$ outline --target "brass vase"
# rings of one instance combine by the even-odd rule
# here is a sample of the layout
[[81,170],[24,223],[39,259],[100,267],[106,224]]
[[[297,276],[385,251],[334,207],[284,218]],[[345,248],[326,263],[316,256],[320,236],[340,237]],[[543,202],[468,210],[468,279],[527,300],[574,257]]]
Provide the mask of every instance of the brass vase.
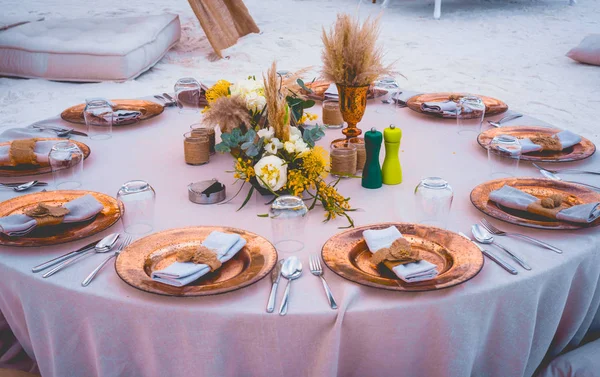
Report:
[[348,139],[356,137],[362,134],[362,130],[356,126],[361,120],[365,112],[367,101],[367,93],[369,89],[369,85],[361,86],[348,86],[340,84],[336,84],[338,90],[340,110],[343,120],[349,125],[341,131],[346,137]]

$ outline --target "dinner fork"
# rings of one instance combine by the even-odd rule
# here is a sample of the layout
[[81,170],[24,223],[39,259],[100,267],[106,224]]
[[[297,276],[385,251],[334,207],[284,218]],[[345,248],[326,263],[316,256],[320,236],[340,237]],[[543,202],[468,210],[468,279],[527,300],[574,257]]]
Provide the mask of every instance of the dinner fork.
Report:
[[494,127],[501,127],[503,123],[519,118],[523,116],[522,114],[512,114],[504,117],[498,121],[496,122],[489,120],[488,121],[489,124]]
[[506,232],[499,229],[492,224],[484,218],[482,218],[481,222],[484,228],[494,235],[501,236],[510,236],[520,238],[531,242],[540,246],[548,249],[560,254],[564,252],[558,248],[539,240],[522,234]]
[[575,169],[569,169],[551,170],[547,168],[543,167],[540,166],[535,163],[532,163],[535,167],[541,170],[545,170],[554,174],[565,173],[576,173],[587,174],[600,175],[600,171],[591,171]]
[[123,240],[117,250],[111,255],[107,258],[90,273],[81,283],[84,287],[90,284],[91,282],[101,269],[114,257],[118,256],[124,248],[128,246],[132,240],[132,236],[128,234]]
[[323,271],[319,257],[315,255],[309,255],[309,267],[312,274],[321,278],[322,283],[331,308],[337,310],[338,306],[328,285],[323,276]]

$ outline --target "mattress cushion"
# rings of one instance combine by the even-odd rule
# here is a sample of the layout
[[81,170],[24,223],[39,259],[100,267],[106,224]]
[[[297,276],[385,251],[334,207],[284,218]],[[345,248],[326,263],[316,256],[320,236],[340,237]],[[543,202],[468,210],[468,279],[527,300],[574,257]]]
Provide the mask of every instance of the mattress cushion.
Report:
[[161,15],[120,18],[56,19],[29,23],[0,32],[0,75],[33,78],[43,78],[52,80],[93,82],[102,81],[123,81],[134,78],[154,65],[179,40],[181,31],[179,17],[173,13]]

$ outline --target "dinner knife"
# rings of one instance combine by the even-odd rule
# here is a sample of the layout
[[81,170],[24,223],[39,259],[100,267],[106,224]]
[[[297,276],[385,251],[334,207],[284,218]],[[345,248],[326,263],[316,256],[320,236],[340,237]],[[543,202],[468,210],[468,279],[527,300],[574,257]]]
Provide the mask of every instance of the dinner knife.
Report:
[[35,273],[39,272],[55,265],[82,253],[94,248],[97,243],[103,239],[99,239],[74,251],[68,253],[41,264],[32,268],[32,272]]
[[480,246],[480,245],[468,237],[468,236],[461,232],[459,232],[460,235],[469,240],[481,251],[483,255],[484,255],[496,263],[511,274],[516,275],[518,274],[518,271],[508,263],[488,251]]
[[77,135],[81,136],[88,137],[88,134],[85,133],[80,131],[74,130],[70,132],[70,134]]
[[266,310],[268,313],[272,313],[274,310],[278,285],[281,277],[281,271],[284,261],[282,258],[275,266],[271,273],[271,277],[272,285]]
[[[29,183],[29,181],[27,182],[18,182],[4,183],[0,183],[1,186],[12,187],[14,187],[28,183]],[[49,184],[46,182],[39,181],[33,186],[46,186]]]

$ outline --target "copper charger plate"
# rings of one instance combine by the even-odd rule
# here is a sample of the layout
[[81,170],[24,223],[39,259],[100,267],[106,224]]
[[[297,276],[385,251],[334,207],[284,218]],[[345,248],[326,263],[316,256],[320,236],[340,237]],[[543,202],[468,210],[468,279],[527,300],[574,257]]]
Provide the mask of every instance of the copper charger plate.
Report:
[[[463,93],[443,92],[441,93],[431,93],[421,94],[411,97],[405,104],[412,110],[419,113],[439,117],[443,117],[442,114],[421,111],[421,104],[425,102],[441,102],[448,101],[451,96],[464,96],[468,94]],[[486,107],[485,116],[491,116],[500,114],[506,112],[508,109],[508,105],[502,101],[494,98],[480,95],[475,95],[482,99]],[[456,118],[454,117],[444,117],[447,118]]]
[[[336,235],[329,239],[322,248],[322,256],[325,263],[333,272],[346,279],[367,286],[388,290],[412,292],[437,290],[454,286],[463,283],[477,275],[483,266],[484,262],[482,253],[471,241],[455,233],[439,228],[417,224],[403,223],[384,223],[351,229]],[[386,267],[381,265],[376,268],[370,262],[371,253],[366,244],[362,235],[363,231],[369,229],[380,229],[395,225],[402,234],[411,244],[412,248],[419,250],[421,257],[431,263],[436,264],[440,273],[436,278],[426,281],[411,283],[405,283]]]
[[[121,279],[133,287],[151,293],[170,296],[183,296],[187,297],[213,295],[229,292],[251,285],[266,276],[276,264],[278,256],[275,247],[266,239],[253,233],[234,228],[215,226],[199,226],[193,227],[173,229],[152,234],[136,241],[124,249],[116,259],[116,272]],[[218,269],[203,276],[197,280],[185,286],[177,287],[157,282],[151,279],[151,272],[164,268],[176,261],[176,255],[179,250],[186,248],[197,248],[201,243],[212,231],[219,231],[227,233],[236,233],[243,237],[248,243],[233,258],[226,262]]]
[[61,205],[87,194],[93,195],[104,207],[102,211],[92,219],[82,222],[43,227],[34,230],[30,233],[21,237],[10,237],[0,233],[0,245],[9,246],[32,247],[53,245],[65,243],[85,238],[100,232],[112,226],[120,217],[120,211],[116,199],[105,194],[91,191],[64,190],[33,193],[13,198],[0,203],[0,217],[23,213],[27,209],[37,206],[40,202],[55,206]]
[[[313,91],[313,93],[308,93],[302,90],[303,94],[309,98],[318,101],[323,101],[327,99],[325,93],[326,91],[332,83],[327,81],[313,81],[315,82],[305,83],[305,86]],[[369,100],[381,97],[387,94],[388,92],[387,90],[371,87],[367,94],[367,99]]]
[[[125,110],[140,111],[141,115],[139,121],[145,120],[159,115],[164,111],[164,107],[156,102],[145,100],[135,100],[117,99],[110,101],[115,105],[113,109],[115,110]],[[85,124],[84,114],[83,113],[86,104],[78,104],[80,105],[73,106],[65,110],[61,114],[61,118],[68,122],[79,124]],[[126,123],[119,123],[118,126],[122,125],[131,124],[137,122],[138,120]]]
[[583,186],[571,183],[539,178],[504,178],[486,182],[474,188],[471,193],[470,198],[474,206],[484,213],[492,217],[512,224],[535,228],[553,230],[573,230],[592,227],[600,225],[600,218],[590,224],[574,223],[550,219],[523,211],[511,209],[497,204],[489,200],[489,194],[505,185],[511,186],[536,197],[541,198],[547,197],[553,194],[559,194],[566,198],[566,203],[570,205],[577,205],[600,201],[600,193],[594,191]]
[[[565,162],[581,160],[592,156],[596,150],[595,144],[588,139],[582,137],[581,142],[571,147],[558,151],[546,151],[526,153],[520,156],[520,160],[539,162]],[[552,136],[561,131],[560,129],[537,126],[513,126],[509,127],[493,128],[479,134],[477,141],[486,150],[492,140],[495,136],[504,134],[513,136],[520,139],[525,138],[529,138],[537,135]]]
[[[9,167],[5,166],[0,168],[0,177],[16,177],[34,175],[44,174],[52,172],[51,166],[20,165]],[[41,141],[48,140],[69,141],[77,145],[84,155],[84,159],[87,159],[91,152],[90,147],[85,144],[78,141],[61,138],[36,138]],[[10,145],[10,141],[6,142],[1,142],[0,146]]]

